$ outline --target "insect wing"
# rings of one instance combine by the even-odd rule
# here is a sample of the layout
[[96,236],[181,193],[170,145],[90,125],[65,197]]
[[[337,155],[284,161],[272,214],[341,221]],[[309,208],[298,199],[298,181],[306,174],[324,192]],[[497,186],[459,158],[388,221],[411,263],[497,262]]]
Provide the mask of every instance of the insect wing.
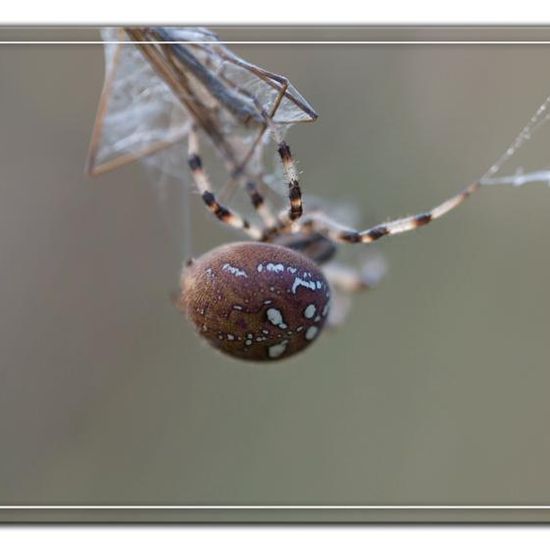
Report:
[[156,73],[137,48],[125,39],[123,32],[116,29],[106,29],[101,32],[105,43],[104,51],[106,67],[104,84],[94,128],[88,161],[88,172],[94,176],[148,156],[148,163],[161,163],[164,155],[154,155],[185,137],[191,124],[190,118],[171,90]]
[[155,30],[155,34],[162,36],[164,40],[190,42],[188,46],[203,66],[208,67],[231,89],[239,96],[243,104],[249,104],[252,97],[259,118],[263,117],[262,112],[268,114],[273,122],[277,124],[289,124],[314,121],[318,115],[312,107],[286,78],[266,70],[244,60],[235,54],[224,45],[214,33],[203,28],[160,28]]

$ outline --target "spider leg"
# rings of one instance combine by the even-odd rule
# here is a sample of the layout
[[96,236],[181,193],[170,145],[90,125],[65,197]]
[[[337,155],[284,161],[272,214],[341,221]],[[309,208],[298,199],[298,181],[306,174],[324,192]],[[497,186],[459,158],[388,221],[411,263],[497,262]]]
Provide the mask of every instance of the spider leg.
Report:
[[250,179],[246,182],[245,187],[247,193],[254,208],[255,209],[267,228],[272,227],[275,223],[275,218],[269,207],[266,204],[264,196],[260,191],[258,184],[255,180]]
[[277,150],[282,162],[284,171],[288,182],[288,195],[290,204],[287,214],[288,220],[292,223],[302,216],[303,212],[303,208],[302,195],[295,162],[290,149],[287,143],[283,139],[279,138],[277,133],[275,136],[277,140]]
[[206,173],[203,168],[201,158],[199,154],[199,140],[195,126],[189,131],[188,138],[188,163],[196,186],[207,208],[222,222],[243,231],[252,238],[256,240],[260,239],[262,235],[262,231],[258,228],[252,225],[245,219],[236,213],[219,203],[211,189],[210,181]]
[[343,324],[347,317],[352,304],[351,294],[374,288],[379,283],[386,273],[386,264],[381,256],[376,256],[367,259],[359,269],[341,263],[331,262],[323,267],[323,272],[329,283],[332,290],[331,305],[327,319],[327,324],[329,328],[335,328]]
[[[269,127],[277,143],[277,150],[282,162],[283,168],[288,184],[288,191],[289,207],[275,218],[270,211],[266,208],[266,214],[262,215],[265,226],[261,239],[265,241],[271,241],[281,234],[289,232],[296,228],[295,223],[303,215],[303,207],[302,194],[295,162],[288,144],[283,140],[274,124],[267,118]],[[251,196],[251,191],[247,188],[255,208],[256,206],[254,201],[261,197],[263,205],[263,197],[259,192],[256,185],[256,190],[259,194],[255,194],[255,199]]]
[[302,229],[319,232],[336,242],[369,244],[385,236],[399,234],[417,229],[443,216],[461,204],[473,193],[480,188],[481,182],[474,182],[459,193],[428,211],[418,214],[379,224],[362,231],[353,230],[340,225],[324,215],[315,213],[304,218],[302,222]]
[[375,256],[364,261],[360,268],[355,268],[351,266],[337,262],[331,262],[323,266],[323,271],[328,281],[332,287],[347,293],[351,293],[371,289],[378,285],[385,275],[387,270],[386,263],[381,256]]
[[[230,162],[229,169],[231,173],[231,178],[222,188],[220,195],[222,197],[228,198],[234,193],[239,182],[243,180],[243,175],[246,174],[246,168],[253,155],[261,141],[267,129],[270,128],[274,135],[278,135],[272,120],[280,106],[282,100],[286,93],[289,86],[289,81],[284,77],[280,77],[271,73],[265,75],[276,80],[279,86],[277,95],[274,100],[269,113],[267,113],[254,95],[239,86],[229,78],[222,73],[219,74],[222,80],[230,85],[244,95],[250,98],[254,103],[256,107],[262,114],[264,120],[252,145],[238,165]],[[277,225],[277,220],[269,207],[266,203],[263,195],[260,190],[256,180],[258,176],[253,179],[249,177],[245,184],[245,188],[253,206],[263,221],[266,228],[272,232]],[[265,78],[259,73],[260,78]]]
[[326,320],[326,327],[330,329],[335,329],[343,325],[347,319],[352,306],[352,296],[348,293],[338,290],[337,288],[333,288],[331,293],[330,308]]
[[[277,145],[277,150],[282,163],[284,172],[288,183],[288,189],[289,207],[285,219],[279,221],[279,227],[285,227],[290,225],[303,215],[302,195],[295,162],[289,146],[283,138],[276,125],[272,119],[288,87],[288,79],[282,78],[283,85],[280,90],[271,113],[267,113],[263,107],[256,98],[245,91],[240,91],[250,97],[262,114],[264,121],[264,126],[260,132],[258,139],[260,139],[266,128],[270,130],[273,137]],[[278,231],[275,225],[270,229],[273,231]]]
[[[295,162],[288,144],[283,139],[273,119],[287,91],[289,84],[288,80],[284,77],[277,77],[280,87],[270,112],[266,112],[262,105],[258,102],[257,98],[247,92],[247,91],[237,87],[243,94],[249,96],[263,116],[264,122],[256,139],[252,147],[246,157],[244,163],[248,162],[255,148],[258,144],[266,130],[269,129],[277,144],[277,150],[283,166],[284,173],[288,183],[288,190],[289,206],[288,210],[281,220],[275,220],[272,216],[269,221],[265,220],[268,232],[271,234],[279,233],[279,230],[287,227],[303,215],[302,195]],[[276,76],[271,73],[271,77]]]

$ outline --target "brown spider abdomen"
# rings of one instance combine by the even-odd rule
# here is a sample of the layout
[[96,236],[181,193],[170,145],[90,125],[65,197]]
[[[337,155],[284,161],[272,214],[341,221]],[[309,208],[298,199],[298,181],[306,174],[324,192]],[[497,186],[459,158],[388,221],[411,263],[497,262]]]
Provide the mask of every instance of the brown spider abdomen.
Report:
[[250,242],[243,242],[220,246],[199,258],[184,268],[181,279],[181,294],[178,302],[198,331],[209,343],[221,351],[239,359],[260,361],[286,358],[304,349],[314,341],[324,326],[329,307],[330,293],[328,283],[318,266],[308,258],[290,249],[278,245]]

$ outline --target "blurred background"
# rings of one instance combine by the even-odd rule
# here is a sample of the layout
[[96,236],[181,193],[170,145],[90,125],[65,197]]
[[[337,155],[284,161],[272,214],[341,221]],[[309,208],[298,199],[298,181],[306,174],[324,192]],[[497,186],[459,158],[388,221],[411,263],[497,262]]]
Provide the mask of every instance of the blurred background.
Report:
[[[346,325],[324,336],[304,354],[277,364],[245,364],[221,356],[201,342],[169,299],[176,288],[186,237],[196,254],[241,236],[212,220],[195,194],[186,195],[193,217],[182,220],[181,188],[160,188],[138,163],[93,180],[83,173],[88,144],[103,81],[104,65],[101,45],[1,45],[0,50],[0,305],[0,504],[546,504],[549,494],[550,338],[550,250],[550,190],[544,185],[485,188],[451,215],[419,231],[381,241],[376,249],[388,262],[390,272],[378,289],[357,297]],[[316,123],[292,127],[287,137],[298,160],[305,193],[356,205],[362,226],[430,208],[486,172],[550,92],[549,45],[234,45],[242,57],[288,77],[321,115]],[[549,168],[550,132],[541,131],[509,167]],[[364,257],[365,248],[349,246],[343,256],[354,262]],[[99,40],[97,29],[74,31],[76,38]],[[222,38],[240,39],[242,29],[217,29]],[[285,41],[302,37],[296,30],[275,32]],[[323,40],[323,30],[308,29],[309,36]],[[39,30],[18,36],[40,37]]]

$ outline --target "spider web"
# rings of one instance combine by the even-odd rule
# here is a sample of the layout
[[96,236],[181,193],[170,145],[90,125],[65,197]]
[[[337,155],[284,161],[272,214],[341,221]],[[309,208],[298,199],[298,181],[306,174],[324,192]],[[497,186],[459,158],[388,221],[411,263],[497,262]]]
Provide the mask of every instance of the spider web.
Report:
[[[479,180],[482,185],[495,185],[502,184],[516,186],[521,186],[528,183],[545,183],[550,185],[550,166],[540,168],[540,150],[536,151],[532,148],[531,152],[526,145],[533,142],[533,136],[542,134],[543,130],[547,133],[549,128],[546,124],[550,119],[550,96],[548,96],[531,117],[527,123],[504,152]],[[514,173],[502,174],[506,169],[509,173],[510,168]],[[550,135],[548,140],[544,140],[544,144],[550,142]],[[514,159],[515,168],[511,164]],[[538,142],[543,142],[539,138]]]

